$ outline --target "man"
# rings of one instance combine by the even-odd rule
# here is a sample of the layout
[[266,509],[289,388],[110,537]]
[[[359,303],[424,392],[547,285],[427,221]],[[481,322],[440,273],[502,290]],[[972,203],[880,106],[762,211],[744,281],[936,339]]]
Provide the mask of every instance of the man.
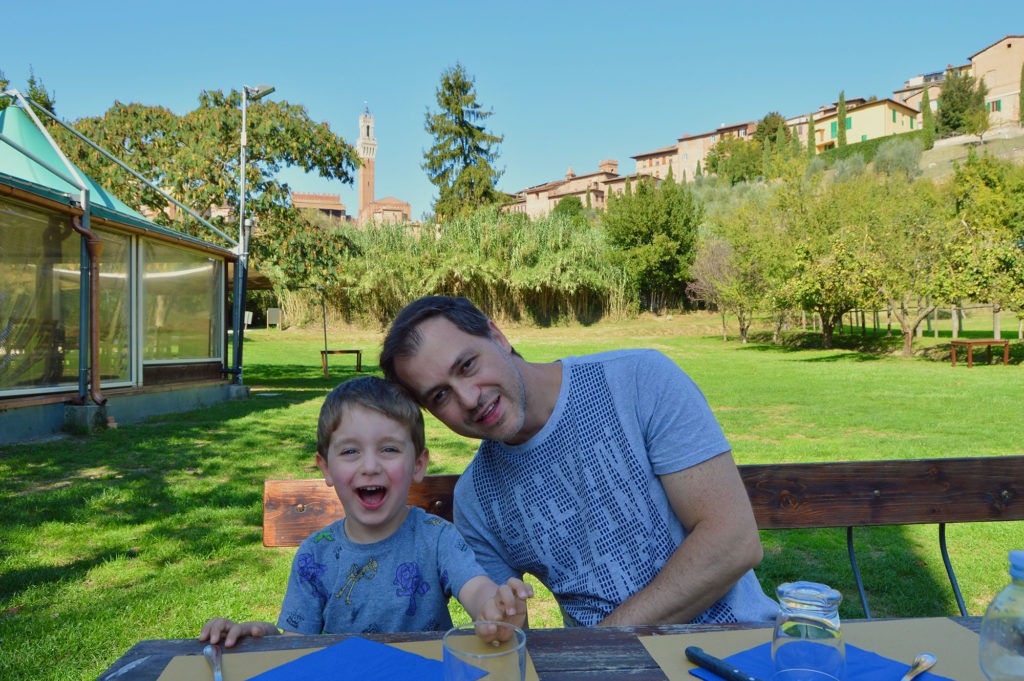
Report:
[[535,575],[555,594],[567,625],[617,625],[768,620],[775,616],[776,604],[763,593],[752,570],[763,554],[750,504],[727,442],[699,389],[669,358],[652,350],[618,351],[542,364],[526,362],[514,349],[496,325],[466,299],[434,296],[415,301],[399,313],[385,338],[380,362],[387,378],[404,386],[425,408],[456,433],[484,441],[455,488],[455,522],[483,566],[498,583],[527,572]]

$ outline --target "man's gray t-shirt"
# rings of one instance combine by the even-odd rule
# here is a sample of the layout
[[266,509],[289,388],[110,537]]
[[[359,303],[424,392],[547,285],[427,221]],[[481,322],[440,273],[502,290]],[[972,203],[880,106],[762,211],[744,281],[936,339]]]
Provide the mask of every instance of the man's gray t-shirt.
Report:
[[450,597],[457,594],[470,579],[485,573],[452,523],[414,507],[398,531],[381,542],[361,544],[350,541],[345,534],[343,518],[302,541],[295,556],[278,623],[279,628],[304,634],[401,632],[410,631],[445,631],[453,626],[447,605]]
[[[516,446],[485,440],[457,484],[455,495],[455,523],[482,565],[497,583],[528,572],[537,576],[556,596],[567,625],[596,625],[618,605],[649,583],[687,535],[671,507],[657,476],[683,470],[731,449],[698,386],[664,354],[650,350],[624,350],[562,360],[563,381],[556,405],[546,425],[526,443]],[[725,596],[692,621],[697,622],[765,621],[773,618],[778,606],[763,593],[752,570],[747,572]]]

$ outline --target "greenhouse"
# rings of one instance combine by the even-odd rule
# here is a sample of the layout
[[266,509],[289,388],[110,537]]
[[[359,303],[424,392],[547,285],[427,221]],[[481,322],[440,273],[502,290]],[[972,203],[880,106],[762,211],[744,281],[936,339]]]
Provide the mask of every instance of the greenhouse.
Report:
[[35,111],[15,90],[0,94],[0,103],[11,103],[0,111],[0,442],[14,442],[65,431],[80,432],[168,412],[192,409],[246,394],[242,386],[233,384],[228,366],[228,272],[236,258],[233,250],[160,226],[116,199],[73,165],[55,143]]

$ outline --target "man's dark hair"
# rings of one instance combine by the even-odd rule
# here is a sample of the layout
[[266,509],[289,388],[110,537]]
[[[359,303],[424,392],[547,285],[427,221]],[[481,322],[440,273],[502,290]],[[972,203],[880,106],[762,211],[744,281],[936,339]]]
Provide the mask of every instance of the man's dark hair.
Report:
[[392,323],[384,340],[379,364],[387,380],[404,386],[394,370],[397,358],[414,356],[418,351],[423,338],[417,326],[428,319],[439,316],[444,317],[460,330],[470,335],[489,338],[491,334],[488,317],[465,297],[437,296],[425,296],[411,303],[401,310]]

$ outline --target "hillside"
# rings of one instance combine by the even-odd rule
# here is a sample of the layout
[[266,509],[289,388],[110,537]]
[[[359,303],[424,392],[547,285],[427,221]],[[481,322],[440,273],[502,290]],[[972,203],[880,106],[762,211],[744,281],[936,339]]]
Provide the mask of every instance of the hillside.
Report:
[[998,158],[1011,159],[1018,163],[1024,164],[1024,128],[1016,127],[1007,127],[986,133],[983,142],[979,142],[977,136],[959,136],[936,141],[934,148],[923,153],[921,161],[922,177],[932,179],[940,179],[952,175],[954,162],[961,162],[967,158],[969,151],[973,149],[980,154],[988,153]]

